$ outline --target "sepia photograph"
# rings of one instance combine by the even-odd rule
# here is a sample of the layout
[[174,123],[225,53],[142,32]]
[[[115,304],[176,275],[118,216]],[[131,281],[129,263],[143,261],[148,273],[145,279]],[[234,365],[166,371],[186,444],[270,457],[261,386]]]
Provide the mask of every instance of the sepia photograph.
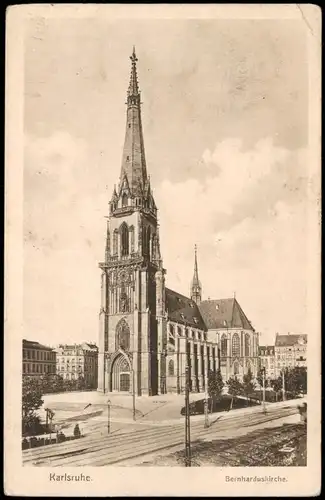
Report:
[[312,291],[311,243],[318,263],[320,214],[320,165],[310,160],[311,93],[309,37],[316,36],[301,6],[291,16],[190,16],[186,17],[106,16],[98,5],[97,15],[43,15],[31,10],[24,19],[21,37],[22,120],[21,201],[21,337],[16,333],[15,349],[20,350],[16,437],[19,441],[21,467],[26,471],[47,468],[49,484],[93,481],[83,468],[134,467],[139,475],[143,467],[228,469],[223,482],[287,483],[287,470],[305,470],[314,463],[308,445],[314,400],[312,364],[320,368],[314,346],[320,346],[318,282]]

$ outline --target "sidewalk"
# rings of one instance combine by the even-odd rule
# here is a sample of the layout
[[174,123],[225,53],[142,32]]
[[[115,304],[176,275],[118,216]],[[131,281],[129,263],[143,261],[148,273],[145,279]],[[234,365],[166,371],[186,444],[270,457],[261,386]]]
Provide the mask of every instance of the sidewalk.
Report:
[[[170,419],[152,420],[137,416],[135,421],[132,417],[117,417],[112,416],[109,420],[113,423],[119,423],[143,426],[160,426],[183,425],[185,417],[181,416],[177,418]],[[242,415],[262,413],[263,409],[260,405],[235,410],[212,413],[209,413],[209,419],[228,420]],[[297,400],[293,400],[275,403],[270,403],[266,404],[266,412],[272,412],[281,408],[294,408],[303,403],[302,399]],[[107,411],[103,411],[101,415],[91,420],[92,423],[107,422]],[[197,422],[204,421],[205,415],[194,415],[190,417],[192,422]]]
[[[103,394],[95,392],[88,393],[52,394],[44,397],[44,407],[48,406],[53,408],[56,414],[54,419],[58,422],[73,422],[78,420],[92,422],[98,422],[107,420],[108,398],[110,401],[110,420],[113,422],[153,425],[166,425],[184,423],[184,416],[181,415],[181,410],[184,406],[184,395],[167,394],[169,395],[148,397],[148,396],[137,397],[135,402],[136,412],[136,421],[133,420],[133,399],[131,395],[111,394]],[[262,411],[262,406],[258,405],[229,411],[210,414],[212,416],[220,417],[224,419],[234,416],[250,413],[258,413]],[[285,406],[294,406],[301,405],[307,398],[300,398],[302,399],[283,401],[275,403],[265,403],[265,407],[273,410]],[[195,393],[190,395],[190,400],[193,401],[205,398],[203,393]],[[204,415],[193,415],[190,419],[194,422],[204,419]]]

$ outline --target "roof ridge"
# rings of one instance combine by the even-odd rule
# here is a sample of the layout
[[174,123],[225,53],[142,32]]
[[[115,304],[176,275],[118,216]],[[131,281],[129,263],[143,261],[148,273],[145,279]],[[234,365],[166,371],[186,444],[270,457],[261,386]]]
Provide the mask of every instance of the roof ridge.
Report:
[[165,287],[165,291],[167,291],[167,290],[182,297],[190,302],[195,302],[192,299],[182,294],[171,289],[167,287]]

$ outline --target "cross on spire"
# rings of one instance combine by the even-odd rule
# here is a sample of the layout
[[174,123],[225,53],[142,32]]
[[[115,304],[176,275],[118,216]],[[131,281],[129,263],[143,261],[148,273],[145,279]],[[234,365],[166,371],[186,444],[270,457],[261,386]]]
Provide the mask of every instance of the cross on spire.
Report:
[[[137,75],[137,69],[136,64],[138,60],[136,56],[135,50],[135,46],[133,46],[133,51],[131,57],[130,55],[131,63],[131,69],[130,80],[128,90],[128,104],[138,104],[138,100],[140,103],[139,95],[140,97],[139,91]],[[136,97],[138,99],[133,99]]]

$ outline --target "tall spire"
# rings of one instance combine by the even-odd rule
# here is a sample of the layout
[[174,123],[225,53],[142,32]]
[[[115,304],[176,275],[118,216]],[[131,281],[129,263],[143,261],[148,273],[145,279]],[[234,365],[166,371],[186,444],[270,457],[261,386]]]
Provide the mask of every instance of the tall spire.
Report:
[[194,267],[194,271],[193,278],[191,284],[191,291],[190,289],[191,299],[193,300],[198,304],[200,303],[202,296],[202,288],[201,283],[198,276],[197,252],[197,247],[195,244],[195,252]]
[[143,137],[141,115],[141,100],[138,82],[136,65],[138,60],[135,51],[135,47],[133,47],[133,51],[130,57],[131,61],[131,67],[130,80],[127,95],[127,112],[126,129],[122,161],[119,190],[121,188],[126,176],[132,196],[143,196],[145,185],[147,181],[147,173]]

